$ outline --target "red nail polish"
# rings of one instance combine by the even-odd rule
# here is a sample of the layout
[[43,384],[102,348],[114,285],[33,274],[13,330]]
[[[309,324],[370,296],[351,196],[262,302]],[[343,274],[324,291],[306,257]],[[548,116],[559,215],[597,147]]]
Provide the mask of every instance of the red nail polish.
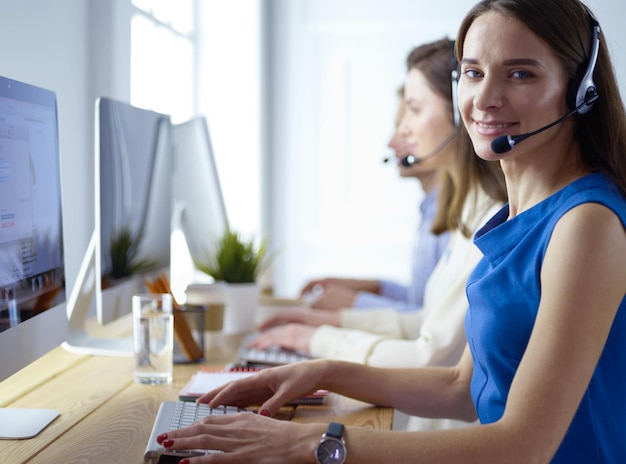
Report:
[[186,458],[185,458],[181,460],[180,459],[179,464],[190,464],[190,460]]
[[164,446],[166,448],[172,447],[174,445],[174,441],[170,439],[167,439],[163,441],[162,446]]
[[260,411],[259,414],[263,416],[268,417],[270,416],[270,412],[266,409],[264,409]]
[[164,433],[160,435],[156,438],[158,444],[162,444],[164,440],[166,440],[168,437],[167,433]]

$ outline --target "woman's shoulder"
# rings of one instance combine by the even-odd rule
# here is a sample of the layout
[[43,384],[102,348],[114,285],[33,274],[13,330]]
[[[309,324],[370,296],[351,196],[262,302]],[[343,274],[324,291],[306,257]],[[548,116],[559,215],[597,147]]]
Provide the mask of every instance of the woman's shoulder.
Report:
[[[615,184],[607,175],[597,173],[589,175],[572,182],[569,186],[564,189],[559,197],[559,201],[555,202],[555,206],[565,211],[575,208],[584,204],[592,203],[601,205],[612,210],[621,220],[626,227],[626,198]],[[586,210],[591,210],[595,208],[586,208]]]

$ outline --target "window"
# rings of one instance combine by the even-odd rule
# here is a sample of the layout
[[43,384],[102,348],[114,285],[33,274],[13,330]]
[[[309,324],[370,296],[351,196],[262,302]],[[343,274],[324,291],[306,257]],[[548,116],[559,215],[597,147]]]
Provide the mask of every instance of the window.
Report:
[[130,101],[132,105],[171,115],[173,123],[181,122],[193,117],[196,112],[195,104],[196,98],[196,59],[197,41],[196,26],[194,22],[196,5],[195,0],[132,0],[131,37],[131,92]]

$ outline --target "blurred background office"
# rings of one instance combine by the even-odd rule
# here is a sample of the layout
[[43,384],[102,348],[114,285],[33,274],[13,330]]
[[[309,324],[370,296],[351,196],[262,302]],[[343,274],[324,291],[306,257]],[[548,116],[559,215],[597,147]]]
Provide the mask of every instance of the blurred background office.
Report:
[[[395,167],[382,165],[396,107],[392,92],[404,79],[406,53],[416,44],[455,34],[456,27],[474,0],[449,0],[445,2],[401,0],[0,0],[0,74],[57,91],[59,109],[68,286],[73,284],[93,227],[93,168],[94,101],[101,96],[115,98],[137,106],[171,114],[173,122],[182,122],[197,114],[206,114],[231,226],[240,231],[268,238],[275,252],[273,277],[276,294],[293,297],[308,278],[327,274],[390,278],[405,281],[410,274],[410,253],[417,212],[416,183],[399,181]],[[617,53],[626,42],[626,3],[621,0],[588,0],[607,36],[624,94],[626,87],[626,55]]]

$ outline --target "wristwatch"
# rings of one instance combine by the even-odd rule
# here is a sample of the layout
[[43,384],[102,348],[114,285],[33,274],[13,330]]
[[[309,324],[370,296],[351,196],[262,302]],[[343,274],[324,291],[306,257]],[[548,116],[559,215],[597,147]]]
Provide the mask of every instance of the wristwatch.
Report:
[[339,423],[331,422],[329,425],[327,430],[315,449],[316,464],[343,464],[345,461],[347,452],[344,439],[343,440],[344,425]]

